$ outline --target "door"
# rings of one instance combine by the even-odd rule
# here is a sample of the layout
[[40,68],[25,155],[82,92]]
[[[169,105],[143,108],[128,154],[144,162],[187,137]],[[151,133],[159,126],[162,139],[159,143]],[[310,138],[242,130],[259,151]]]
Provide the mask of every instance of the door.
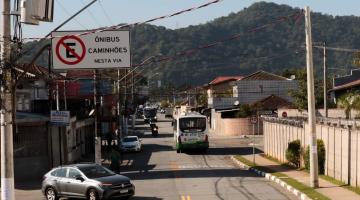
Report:
[[65,186],[66,186],[66,180],[67,168],[60,168],[56,170],[50,175],[55,176],[54,181],[56,184],[55,183],[55,188],[58,194],[61,195],[65,195],[67,194]]
[[80,171],[74,168],[69,168],[69,172],[68,172],[66,189],[68,193],[68,195],[75,197],[86,197],[86,191],[87,185],[86,180],[82,181],[81,180],[77,180],[76,177],[81,176],[84,178],[85,178],[80,172]]

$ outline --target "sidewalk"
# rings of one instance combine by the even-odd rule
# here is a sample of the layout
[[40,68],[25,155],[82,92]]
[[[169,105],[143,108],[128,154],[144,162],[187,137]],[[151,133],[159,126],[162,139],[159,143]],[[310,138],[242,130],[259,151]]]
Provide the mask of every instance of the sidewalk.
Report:
[[[255,160],[256,165],[265,167],[270,169],[274,171],[283,173],[292,178],[306,185],[310,186],[309,182],[310,178],[310,177],[309,173],[295,170],[289,167],[283,166],[275,162],[270,160],[263,157],[256,153]],[[360,200],[360,195],[356,194],[356,193],[324,180],[320,178],[319,179],[319,188],[314,190],[320,193],[329,198],[335,200]],[[252,161],[253,159],[253,155],[241,155],[248,160]]]

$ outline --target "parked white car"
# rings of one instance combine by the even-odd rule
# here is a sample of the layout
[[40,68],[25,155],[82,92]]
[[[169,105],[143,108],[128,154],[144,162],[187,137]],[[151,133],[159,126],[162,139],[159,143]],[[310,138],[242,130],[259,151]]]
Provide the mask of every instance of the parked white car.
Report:
[[139,152],[141,151],[141,139],[138,138],[138,136],[127,136],[123,138],[120,145],[120,149],[124,152],[134,151]]

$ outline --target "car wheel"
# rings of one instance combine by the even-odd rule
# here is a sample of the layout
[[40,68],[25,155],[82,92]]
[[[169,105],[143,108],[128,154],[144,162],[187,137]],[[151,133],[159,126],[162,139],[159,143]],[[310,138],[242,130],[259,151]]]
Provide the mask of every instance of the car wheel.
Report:
[[58,200],[58,198],[55,190],[51,187],[47,188],[49,189],[46,189],[45,196],[46,196],[46,200]]
[[99,200],[99,196],[96,190],[94,189],[90,189],[88,193],[88,200]]

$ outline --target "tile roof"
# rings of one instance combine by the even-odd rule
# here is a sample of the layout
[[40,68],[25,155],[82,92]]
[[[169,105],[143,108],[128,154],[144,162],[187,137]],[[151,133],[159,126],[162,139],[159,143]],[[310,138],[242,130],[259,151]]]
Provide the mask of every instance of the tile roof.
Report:
[[62,80],[66,78],[65,77],[58,73],[54,72],[49,73],[49,72],[48,68],[43,67],[36,65],[19,65],[15,67],[15,69],[18,73],[18,75],[22,74],[25,70],[27,72],[24,77],[29,78],[36,79],[43,78],[58,79]]
[[328,91],[335,91],[347,89],[357,86],[360,86],[360,80],[356,80],[342,85],[337,86],[330,90]]
[[221,76],[217,77],[212,81],[208,84],[211,85],[215,85],[226,82],[231,81],[235,81],[240,80],[244,77],[242,76]]
[[292,108],[294,105],[290,102],[285,99],[282,98],[275,95],[271,95],[267,97],[254,103],[255,105],[259,105],[265,109],[275,110],[279,108]]
[[241,79],[242,80],[290,80],[290,79],[274,74],[268,72],[262,71],[258,71],[254,73]]

